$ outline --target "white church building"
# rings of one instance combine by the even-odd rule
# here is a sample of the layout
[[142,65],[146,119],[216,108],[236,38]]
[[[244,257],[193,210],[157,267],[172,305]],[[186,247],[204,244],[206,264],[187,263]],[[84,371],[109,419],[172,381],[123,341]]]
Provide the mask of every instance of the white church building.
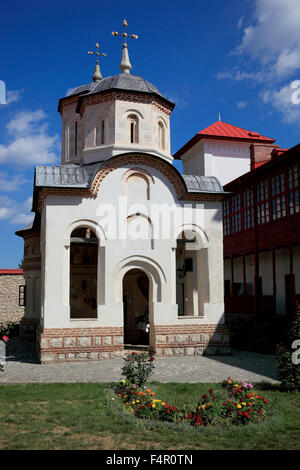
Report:
[[143,78],[132,74],[126,45],[124,43],[120,74],[102,79],[98,63],[91,83],[78,87],[58,102],[62,121],[62,143],[61,166],[36,166],[34,179],[33,202],[34,221],[30,226],[15,233],[24,238],[24,276],[26,280],[26,304],[23,324],[36,326],[40,361],[95,360],[122,356],[124,349],[147,348],[154,354],[164,356],[230,353],[229,336],[224,317],[222,201],[225,193],[218,179],[193,159],[192,174],[182,174],[175,168],[170,150],[170,115],[175,105],[163,96],[157,88]]

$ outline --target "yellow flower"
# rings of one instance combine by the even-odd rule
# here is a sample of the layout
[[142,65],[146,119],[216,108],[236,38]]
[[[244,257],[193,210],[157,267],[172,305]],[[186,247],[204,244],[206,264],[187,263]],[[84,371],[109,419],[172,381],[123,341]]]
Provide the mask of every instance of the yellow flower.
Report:
[[241,405],[246,406],[246,403],[244,402],[241,403],[243,404]]
[[155,408],[157,406],[154,404],[152,404],[152,408]]
[[139,403],[139,400],[136,400],[136,403]]
[[239,404],[238,403],[237,408],[241,408],[241,405]]
[[135,401],[133,401],[132,404],[135,404]]
[[162,402],[162,405],[165,406],[165,402]]
[[124,385],[126,381],[125,380],[124,378],[121,382],[122,382]]
[[239,385],[238,384],[234,384],[234,387],[238,387]]

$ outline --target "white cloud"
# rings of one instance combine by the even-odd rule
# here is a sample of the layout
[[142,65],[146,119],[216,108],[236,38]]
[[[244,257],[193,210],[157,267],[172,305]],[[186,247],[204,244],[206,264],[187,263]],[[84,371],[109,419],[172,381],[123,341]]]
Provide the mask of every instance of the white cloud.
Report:
[[8,105],[14,102],[15,102],[19,101],[22,90],[7,90],[6,95],[6,105]]
[[35,111],[23,111],[18,113],[7,123],[6,128],[10,137],[10,141],[6,144],[0,144],[0,163],[10,163],[17,164],[24,167],[24,166],[36,164],[49,164],[57,161],[58,139],[57,135],[51,136],[48,132],[48,127],[46,123],[42,122],[46,117],[45,111],[41,110]]
[[300,112],[299,87],[296,86],[298,81],[294,81],[286,85],[285,85],[279,89],[272,89],[262,92],[261,96],[264,102],[272,105],[282,116],[283,121],[289,123],[296,123],[300,127]]
[[238,108],[241,109],[243,109],[247,107],[248,103],[248,101],[240,101],[236,103]]
[[32,222],[33,218],[33,213],[29,212],[31,211],[32,198],[30,197],[22,203],[19,203],[11,198],[4,196],[0,196],[0,220],[7,220],[10,224],[15,225],[27,225]]
[[300,69],[300,29],[299,25],[300,11],[300,4],[299,0],[256,0],[255,7],[253,24],[244,29],[243,36],[241,43],[237,49],[238,54],[244,53],[260,62],[264,67],[267,66],[277,77],[286,76]]
[[3,192],[7,192],[19,190],[21,185],[25,183],[31,181],[24,178],[23,174],[8,175],[7,172],[1,172],[0,170],[0,191]]
[[251,72],[241,71],[239,68],[235,67],[234,69],[229,71],[229,70],[223,72],[219,72],[216,76],[217,80],[224,79],[229,79],[237,82],[247,80],[251,80],[259,82],[263,82],[265,78],[264,74],[261,72]]

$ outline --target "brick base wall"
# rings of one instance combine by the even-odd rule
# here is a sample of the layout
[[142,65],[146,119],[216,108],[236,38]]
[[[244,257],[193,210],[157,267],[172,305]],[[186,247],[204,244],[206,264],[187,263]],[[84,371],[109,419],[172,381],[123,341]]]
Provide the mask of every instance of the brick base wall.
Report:
[[71,329],[50,329],[38,330],[37,339],[39,355],[42,363],[52,361],[96,360],[121,357],[124,348],[123,341],[123,328],[114,328],[93,328]]
[[[38,328],[37,337],[37,342],[40,359],[42,363],[53,361],[65,361],[96,360],[121,357],[124,351],[123,336],[123,327],[116,328],[108,328],[57,329],[45,329],[42,331]],[[160,356],[165,356],[215,354],[230,354],[230,339],[228,329],[226,325],[176,325],[172,326],[168,325],[166,326],[155,326],[156,342],[156,348],[155,355]]]
[[160,356],[167,356],[186,355],[190,356],[199,355],[231,354],[229,330],[226,325],[214,325],[208,324],[206,325],[191,325],[157,326],[155,327],[156,339],[156,354]]

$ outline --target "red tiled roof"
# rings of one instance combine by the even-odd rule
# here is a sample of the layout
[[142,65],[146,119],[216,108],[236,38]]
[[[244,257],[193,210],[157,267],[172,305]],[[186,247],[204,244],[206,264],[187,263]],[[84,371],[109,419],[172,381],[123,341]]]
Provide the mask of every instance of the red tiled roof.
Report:
[[199,132],[189,141],[180,149],[174,154],[174,158],[180,158],[183,153],[184,153],[196,143],[203,138],[222,139],[229,140],[233,140],[253,142],[257,142],[272,143],[276,140],[263,136],[257,132],[249,131],[245,129],[226,123],[222,121],[218,121]]
[[23,269],[0,269],[0,274],[23,274]]

